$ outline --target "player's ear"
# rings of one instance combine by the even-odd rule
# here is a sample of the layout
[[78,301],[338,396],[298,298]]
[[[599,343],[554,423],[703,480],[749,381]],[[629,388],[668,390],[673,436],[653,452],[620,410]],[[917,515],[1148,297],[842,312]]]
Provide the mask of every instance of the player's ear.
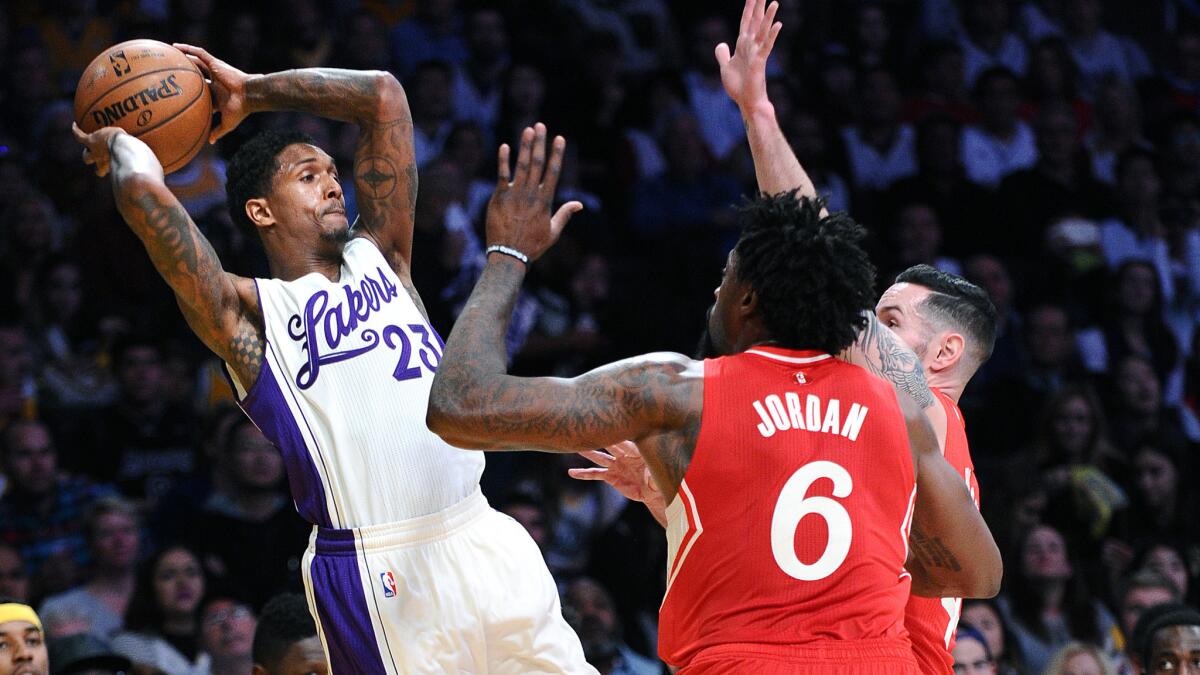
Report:
[[247,200],[245,207],[246,213],[249,219],[258,227],[264,227],[272,225],[276,222],[266,199],[262,198],[255,198]]
[[954,332],[947,332],[940,341],[939,350],[931,367],[935,371],[941,371],[954,365],[965,356],[966,341],[961,334]]
[[759,298],[755,290],[747,284],[743,292],[739,302],[739,311],[744,315],[749,316],[756,312]]

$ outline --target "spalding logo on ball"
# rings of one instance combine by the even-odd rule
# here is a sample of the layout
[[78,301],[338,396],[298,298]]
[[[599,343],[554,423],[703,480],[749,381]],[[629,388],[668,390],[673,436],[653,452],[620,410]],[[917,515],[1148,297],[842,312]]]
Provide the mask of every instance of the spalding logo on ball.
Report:
[[168,44],[148,39],[137,39],[114,45],[98,55],[84,71],[75,94],[74,105],[75,122],[87,134],[106,126],[118,126],[146,143],[155,153],[167,174],[181,168],[200,151],[208,137],[212,120],[212,98],[203,74],[186,55]]

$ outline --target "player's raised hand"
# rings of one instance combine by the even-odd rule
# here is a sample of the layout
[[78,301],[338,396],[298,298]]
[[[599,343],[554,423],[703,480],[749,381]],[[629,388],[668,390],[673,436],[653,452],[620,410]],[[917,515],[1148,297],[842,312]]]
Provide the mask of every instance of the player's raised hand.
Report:
[[214,143],[220,138],[235,129],[250,113],[246,104],[245,85],[250,75],[213,56],[203,48],[175,42],[173,46],[188,56],[208,77],[216,99],[216,107],[220,115],[220,121],[210,132],[209,142]]
[[115,127],[103,127],[90,134],[84,133],[76,124],[72,122],[72,132],[76,140],[84,146],[82,158],[85,164],[93,165],[97,176],[106,176],[110,169],[110,143],[112,138],[117,135],[127,133],[122,129]]
[[538,122],[533,128],[525,128],[522,133],[514,172],[510,165],[510,147],[506,144],[500,146],[498,161],[498,182],[494,193],[489,202],[486,221],[486,239],[489,246],[499,245],[513,249],[535,260],[554,244],[572,215],[584,207],[579,201],[572,201],[562,205],[552,216],[551,208],[560,174],[565,148],[565,140],[560,136],[554,137],[548,161],[546,151],[546,127]]
[[782,25],[774,21],[779,2],[773,0],[768,6],[765,0],[746,0],[741,18],[735,51],[731,54],[728,44],[722,43],[716,46],[716,57],[720,67],[722,82],[727,93],[741,109],[745,109],[768,102],[766,86],[766,63]]
[[628,499],[644,503],[656,520],[665,525],[665,500],[655,484],[636,444],[631,441],[625,441],[606,448],[607,452],[595,450],[578,453],[596,464],[596,467],[568,469],[568,475],[579,480],[598,480],[606,482]]

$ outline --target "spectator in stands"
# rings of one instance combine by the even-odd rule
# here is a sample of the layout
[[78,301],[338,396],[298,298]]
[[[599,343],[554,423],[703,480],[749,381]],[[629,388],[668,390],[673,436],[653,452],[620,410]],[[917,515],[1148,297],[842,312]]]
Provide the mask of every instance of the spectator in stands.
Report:
[[456,123],[445,141],[442,158],[455,164],[467,182],[464,206],[472,225],[483,222],[484,210],[495,188],[496,180],[491,174],[494,170],[491,153],[486,140],[487,136],[479,125],[471,122]]
[[554,121],[547,118],[547,98],[545,77],[541,69],[529,63],[519,63],[513,65],[505,74],[502,89],[502,97],[495,123],[494,144],[506,143],[515,148],[519,142],[521,132],[524,128],[533,126],[536,122],[543,121],[552,126]]
[[290,593],[276,596],[264,605],[257,624],[252,644],[253,666],[253,675],[290,675],[297,673],[328,675],[328,667],[323,648],[307,603],[303,595]]
[[1131,501],[1127,516],[1127,540],[1132,540],[1134,536],[1155,536],[1193,542],[1200,541],[1200,525],[1196,521],[1197,506],[1195,490],[1189,481],[1183,480],[1184,448],[1161,442],[1156,443],[1151,438],[1135,447],[1132,454],[1134,471],[1132,478]]
[[552,520],[543,500],[534,492],[527,490],[513,490],[500,506],[499,510],[511,517],[523,526],[545,556],[550,540],[550,535],[554,528]]
[[1167,406],[1164,401],[1162,385],[1149,359],[1136,354],[1128,354],[1116,363],[1111,370],[1115,399],[1109,416],[1114,442],[1130,455],[1147,439],[1153,439],[1153,443],[1173,448],[1179,448],[1188,444],[1178,409]]
[[33,608],[14,599],[0,596],[0,675],[49,675],[48,657],[43,626]]
[[117,388],[112,372],[103,365],[105,342],[101,321],[86,286],[83,268],[72,258],[55,256],[46,260],[39,274],[38,302],[35,311],[31,312],[34,326],[31,336],[38,349],[45,408],[73,409],[102,407],[111,404],[116,400]]
[[441,154],[445,141],[453,126],[452,67],[444,61],[432,60],[419,63],[405,85],[412,112],[415,156],[418,167],[422,169]]
[[967,622],[960,622],[957,628],[955,645],[952,651],[954,673],[966,675],[996,675],[998,672],[996,663],[987,641],[981,632]]
[[1194,669],[1200,647],[1200,612],[1184,605],[1173,604],[1159,606],[1148,610],[1142,617],[1135,628],[1132,643],[1135,663],[1144,673],[1157,675],[1161,673],[1184,672],[1188,669]]
[[1149,150],[1151,146],[1143,136],[1141,107],[1135,89],[1131,84],[1110,73],[1100,80],[1095,102],[1092,128],[1088,132],[1084,143],[1091,156],[1093,172],[1097,179],[1110,185],[1117,182],[1116,163],[1121,154],[1134,149]]
[[980,125],[967,127],[963,132],[962,147],[963,163],[972,181],[994,188],[1009,174],[1031,167],[1036,163],[1038,155],[1034,131],[1019,117],[1020,97],[1018,80],[1011,70],[1001,66],[982,71],[975,85],[975,98],[981,112]]
[[901,208],[915,201],[931,205],[943,227],[946,251],[949,255],[958,256],[974,252],[995,236],[990,211],[991,197],[986,190],[972,181],[965,170],[960,143],[962,134],[959,124],[946,115],[930,115],[917,125],[916,147],[918,166],[917,174],[899,180],[892,184],[877,213],[868,213],[869,217],[886,222],[893,219]]
[[116,342],[111,351],[120,392],[118,403],[95,414],[92,430],[85,430],[86,436],[74,440],[90,454],[79,466],[90,475],[114,481],[125,496],[136,499],[144,499],[151,508],[197,465],[192,439],[198,422],[190,406],[171,402],[168,395],[170,387],[161,343],[146,336],[130,335]]
[[1021,34],[1028,42],[1033,43],[1054,36],[1060,36],[1062,32],[1061,18],[1062,10],[1062,0],[1026,0],[1020,3],[1020,7],[1017,12],[1017,23]]
[[964,395],[966,402],[960,401],[960,408],[965,404],[968,408],[981,406],[980,395],[994,378],[1001,374],[1016,371],[1026,357],[1022,340],[1024,321],[1014,305],[1014,281],[1006,266],[998,257],[985,253],[971,256],[964,261],[963,269],[964,277],[985,290],[997,311],[996,338],[991,357],[975,374]]
[[254,663],[252,648],[256,624],[254,612],[247,605],[232,598],[216,595],[205,601],[200,616],[200,633],[199,648],[211,657],[210,673],[245,674],[251,672]]
[[212,658],[200,648],[199,606],[205,592],[206,583],[199,557],[187,547],[172,545],[163,548],[144,563],[139,573],[136,587],[126,618],[126,631],[115,636],[112,643],[115,650],[141,667],[156,668],[163,672],[182,675],[205,675],[211,672]]
[[1066,104],[1061,102],[1047,102],[1040,107],[1034,126],[1037,141],[1038,161],[1033,167],[1016,172],[1004,178],[1000,185],[998,196],[1007,224],[1012,228],[1002,240],[996,240],[993,252],[1014,257],[1025,255],[1021,247],[1030,243],[1040,244],[1046,240],[1045,234],[1049,224],[1067,215],[1098,219],[1111,213],[1109,190],[1091,176],[1090,164],[1080,144],[1076,115]]
[[852,126],[844,127],[841,132],[848,156],[852,180],[856,189],[863,191],[882,191],[897,180],[916,173],[916,133],[910,125],[900,123],[898,119],[900,99],[895,76],[883,66],[877,66],[863,73],[858,87],[857,122]]
[[1102,644],[1109,653],[1114,652],[1116,622],[1108,610],[1089,593],[1081,570],[1077,570],[1069,555],[1063,536],[1052,527],[1040,525],[1028,531],[1018,545],[1014,564],[1010,566],[1008,596],[1001,606],[1014,630],[1025,663],[1033,673],[1043,672],[1059,648],[1073,640]]
[[1066,43],[1059,37],[1047,37],[1031,46],[1029,65],[1024,84],[1026,100],[1022,107],[1022,118],[1034,120],[1041,107],[1049,103],[1059,103],[1067,105],[1074,113],[1078,127],[1082,129],[1090,126],[1091,106],[1078,95],[1078,72]]
[[894,44],[892,27],[884,3],[878,0],[866,0],[855,4],[853,11],[853,38],[850,45],[857,60],[857,64],[860,69],[868,69],[888,66],[896,62],[898,55]]
[[130,660],[116,653],[107,642],[89,634],[78,634],[64,637],[54,636],[47,642],[49,661],[53,664],[52,675],[123,675],[132,671],[133,665]]
[[65,477],[58,471],[58,453],[46,426],[39,421],[18,421],[3,430],[3,446],[0,460],[9,479],[9,486],[0,501],[0,540],[19,549],[28,568],[34,573],[38,590],[43,593],[57,592],[72,587],[88,560],[88,556],[82,516],[95,500],[111,493],[111,489],[80,478]]
[[1123,80],[1131,83],[1150,73],[1150,63],[1143,50],[1130,40],[1118,37],[1103,28],[1101,18],[1101,4],[1099,0],[1064,0],[1064,25],[1069,48],[1082,76],[1081,82],[1084,96],[1090,98],[1097,93],[1100,82],[1105,75],[1113,73]]
[[1080,642],[1073,642],[1064,646],[1056,652],[1042,675],[1117,675],[1117,671],[1113,666],[1111,660],[1094,645]]
[[7,544],[0,543],[0,596],[13,598],[21,602],[28,602],[31,598],[29,577],[18,549]]
[[719,162],[725,161],[736,147],[744,143],[745,133],[741,115],[736,105],[726,94],[721,82],[719,66],[713,54],[714,47],[721,42],[731,43],[730,27],[721,15],[711,14],[697,19],[690,30],[689,67],[683,75],[689,105],[708,153]]
[[1178,591],[1181,601],[1187,601],[1196,588],[1195,578],[1196,574],[1189,570],[1188,560],[1200,546],[1200,542],[1150,537],[1144,540],[1132,561],[1131,569],[1137,571],[1149,570],[1158,574],[1169,580]]
[[995,599],[964,600],[961,611],[961,622],[975,627],[983,638],[996,666],[996,675],[1020,675],[1026,671],[1020,661],[1020,656],[1012,637],[1012,631],[1004,620]]
[[[472,121],[490,131],[499,123],[505,102],[506,91],[511,84],[509,41],[509,33],[504,15],[494,6],[482,5],[469,11],[467,15],[465,33],[469,56],[465,63],[455,66],[451,88],[455,121]],[[492,146],[504,142],[513,143],[520,135],[505,134],[502,129],[494,136],[489,136],[487,146]],[[550,123],[545,118],[538,118],[541,122]],[[545,84],[543,79],[541,86],[544,94]]]
[[1163,295],[1169,297],[1174,295],[1174,277],[1161,209],[1162,184],[1155,154],[1139,148],[1135,148],[1121,154],[1115,165],[1115,173],[1119,215],[1101,222],[1101,245],[1108,265],[1115,270],[1128,260],[1137,260],[1152,264],[1156,268]]
[[851,190],[840,169],[845,159],[840,157],[841,146],[836,136],[831,133],[828,126],[813,108],[798,108],[789,120],[781,119],[781,124],[786,124],[786,135],[798,159],[816,188],[818,194],[826,199],[827,208],[831,211],[851,211]]
[[[389,70],[391,66],[391,58],[386,25],[377,15],[363,9],[358,9],[349,14],[345,19],[343,33],[339,38],[340,53],[336,56],[339,67],[356,70]],[[222,50],[223,57],[230,63],[237,63],[228,59]]]
[[134,589],[140,550],[140,518],[131,503],[116,496],[100,498],[92,504],[86,515],[86,533],[92,561],[91,572],[84,584],[69,591],[47,598],[39,610],[51,633],[57,637],[79,632],[85,632],[106,640],[121,630]]
[[0,428],[15,420],[35,418],[38,412],[37,397],[37,384],[35,379],[34,362],[27,335],[23,327],[17,324],[0,321]]
[[235,418],[215,459],[214,488],[184,534],[205,563],[207,576],[238,597],[258,607],[276,593],[299,586],[300,563],[311,529],[297,513],[283,486],[284,466],[279,450],[243,415]]
[[417,14],[398,25],[392,31],[390,38],[393,61],[396,65],[398,78],[407,83],[418,65],[434,58],[453,64],[462,64],[468,59],[468,51],[463,32],[463,20],[459,12],[457,0],[429,0],[417,4]]
[[1149,569],[1142,569],[1134,572],[1122,582],[1117,602],[1123,635],[1132,637],[1137,622],[1146,611],[1156,606],[1181,602],[1181,593],[1178,587],[1164,576]]
[[44,280],[39,274],[50,257],[62,249],[65,232],[63,224],[52,202],[45,196],[34,190],[19,197],[3,215],[4,221],[8,224],[0,244],[0,261],[12,287],[6,291],[22,310],[31,314],[36,309],[39,286]]
[[[956,42],[939,40],[922,45],[918,60],[921,77],[920,90],[906,101],[901,117],[906,122],[918,122],[931,114],[948,115],[961,125],[975,121],[978,113],[969,97],[969,91],[964,82],[962,49]],[[809,166],[801,160],[802,165]]]
[[603,675],[657,675],[663,669],[657,661],[638,654],[625,643],[612,598],[608,591],[596,581],[588,577],[578,577],[568,585],[564,598],[563,611],[568,620],[579,634],[587,661]]
[[1033,460],[1041,470],[1063,469],[1078,465],[1090,465],[1100,469],[1112,476],[1124,475],[1128,468],[1127,458],[1109,441],[1103,410],[1098,397],[1089,385],[1076,382],[1065,385],[1047,400],[1033,449]]
[[967,87],[975,87],[981,74],[994,67],[1002,67],[1019,76],[1025,74],[1028,56],[1025,45],[1017,35],[1009,30],[1009,0],[965,0],[963,19],[965,30],[959,41],[963,51],[965,80]]
[[[961,266],[958,260],[942,254],[943,227],[936,212],[930,205],[918,202],[914,202],[901,208],[897,215],[897,220],[893,235],[894,252],[893,267],[897,272],[921,263],[929,264],[944,272],[961,276]],[[885,277],[894,276],[888,273]]]

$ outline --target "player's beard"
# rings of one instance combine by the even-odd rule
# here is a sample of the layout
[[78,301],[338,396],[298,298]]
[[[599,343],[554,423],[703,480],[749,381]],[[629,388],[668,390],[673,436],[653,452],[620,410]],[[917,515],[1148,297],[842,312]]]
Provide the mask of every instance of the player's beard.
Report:
[[322,231],[319,236],[323,243],[330,244],[339,247],[343,246],[349,241],[351,228],[349,226],[330,231]]
[[709,327],[709,323],[714,307],[710,306],[706,313],[703,331],[693,355],[693,359],[701,360],[720,356],[714,343],[712,337]]

